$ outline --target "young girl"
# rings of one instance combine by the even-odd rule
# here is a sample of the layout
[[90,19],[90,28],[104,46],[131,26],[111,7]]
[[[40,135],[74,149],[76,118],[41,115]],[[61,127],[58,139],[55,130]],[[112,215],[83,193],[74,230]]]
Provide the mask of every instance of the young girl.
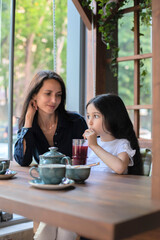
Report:
[[88,152],[88,162],[91,160],[93,163],[95,157],[95,160],[100,161],[100,168],[108,168],[108,171],[117,173],[118,174],[130,174],[141,175],[143,174],[142,163],[140,155],[140,151],[138,143],[133,127],[132,123],[130,119],[127,111],[123,102],[119,96],[112,94],[104,94],[96,97],[90,100],[87,105],[87,110],[88,128],[84,133],[84,138],[88,140],[89,151]]

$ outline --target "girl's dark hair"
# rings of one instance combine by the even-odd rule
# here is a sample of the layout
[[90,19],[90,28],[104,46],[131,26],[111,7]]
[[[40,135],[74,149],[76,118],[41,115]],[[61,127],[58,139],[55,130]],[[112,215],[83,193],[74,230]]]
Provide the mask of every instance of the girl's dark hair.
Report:
[[58,111],[62,113],[62,114],[66,113],[65,106],[66,96],[66,92],[65,85],[63,80],[58,74],[53,71],[45,70],[41,70],[35,75],[30,83],[29,87],[27,91],[26,97],[25,97],[21,116],[19,120],[19,128],[24,127],[25,117],[29,103],[32,98],[34,94],[37,94],[43,85],[44,81],[49,79],[53,79],[59,82],[61,86],[62,92],[61,102],[56,111]]
[[132,122],[131,121],[126,108],[123,102],[120,97],[114,94],[103,94],[95,97],[88,102],[86,108],[87,108],[89,104],[93,104],[94,105],[96,109],[100,111],[104,118],[104,124],[107,130],[110,131],[113,136],[117,139],[126,139],[130,142],[131,148],[136,150],[136,153],[133,158],[134,162],[134,166],[130,167],[128,167],[128,174],[141,175],[143,174],[142,160],[141,159],[140,150],[137,138],[134,131]]

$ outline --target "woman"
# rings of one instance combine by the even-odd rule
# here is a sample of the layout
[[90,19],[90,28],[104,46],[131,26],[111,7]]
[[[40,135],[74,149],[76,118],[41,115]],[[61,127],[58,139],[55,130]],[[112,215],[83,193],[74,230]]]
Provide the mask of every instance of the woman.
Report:
[[[21,116],[19,122],[18,138],[14,150],[14,159],[22,166],[27,166],[31,164],[33,156],[37,163],[39,163],[39,155],[40,155],[48,151],[49,146],[54,146],[58,147],[58,151],[68,156],[72,157],[72,139],[77,138],[82,138],[82,135],[85,129],[87,129],[87,125],[83,117],[78,114],[69,112],[65,110],[66,91],[64,83],[61,77],[53,71],[39,71],[34,77],[31,82],[25,98]],[[75,240],[77,235],[77,234],[57,227],[46,225],[45,223],[41,222],[34,237],[35,240],[47,239],[45,240],[56,239]]]
[[28,166],[31,164],[33,157],[38,164],[39,162],[39,155],[48,151],[49,146],[54,146],[58,147],[58,151],[68,156],[72,157],[72,139],[77,138],[82,138],[83,132],[87,129],[87,125],[83,117],[76,113],[72,113],[65,110],[66,92],[64,83],[62,79],[59,75],[52,71],[39,71],[34,77],[31,82],[25,98],[21,116],[19,121],[19,125],[18,138],[15,144],[14,151],[14,157],[17,162],[22,166]]

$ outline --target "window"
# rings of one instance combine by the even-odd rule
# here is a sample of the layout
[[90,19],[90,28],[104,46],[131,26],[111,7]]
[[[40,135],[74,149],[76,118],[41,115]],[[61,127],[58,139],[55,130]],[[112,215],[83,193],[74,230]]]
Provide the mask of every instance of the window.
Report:
[[10,146],[8,138],[8,130],[10,127],[10,123],[9,102],[9,95],[10,93],[8,88],[9,84],[10,74],[10,60],[9,62],[10,54],[9,48],[10,44],[10,35],[11,17],[10,13],[11,9],[11,1],[7,0],[1,0],[0,3],[0,158],[4,158],[8,159],[10,157],[8,153],[9,147],[7,146]]
[[[20,117],[24,97],[25,91],[34,74],[40,70],[46,70],[44,69],[53,70],[56,66],[56,72],[60,74],[65,81],[66,77],[66,64],[67,42],[67,1],[63,1],[55,0],[55,8],[54,8],[52,0],[44,0],[34,1],[20,0],[16,2],[15,27],[15,44],[14,48],[15,54],[14,61],[15,65],[14,72],[14,112],[17,117]],[[53,25],[53,10],[55,9],[55,31]],[[56,43],[56,47],[54,50],[54,39]]]
[[[8,131],[10,124],[9,115],[12,114],[9,110],[12,104],[12,100],[9,105],[9,95],[11,90],[13,95],[13,117],[12,121],[13,125],[12,127],[13,133],[13,145],[15,141],[18,127],[18,118],[20,117],[25,91],[32,77],[38,70],[47,69],[54,69],[54,61],[53,40],[53,35],[55,36],[56,44],[56,70],[63,78],[65,82],[66,78],[66,65],[67,43],[67,1],[63,1],[55,0],[55,20],[56,24],[55,35],[53,29],[53,1],[51,0],[47,1],[47,5],[45,0],[35,1],[20,0],[18,1],[1,0],[0,3],[0,158],[9,158],[8,153],[10,149],[9,144],[11,141],[9,140]],[[15,17],[15,30],[14,53],[14,79],[13,92],[9,83],[10,68],[9,64],[10,46],[10,30],[12,21],[10,15],[12,2],[16,2]]]
[[136,133],[139,139],[151,143],[152,133],[152,70],[151,66],[152,66],[151,39],[151,27],[145,27],[141,24],[141,20],[139,15],[138,6],[138,1],[134,1],[134,7],[132,2],[127,8],[123,9],[123,17],[119,20],[118,27],[118,43],[120,48],[118,60],[118,93],[125,103],[127,107],[130,116],[133,122]]

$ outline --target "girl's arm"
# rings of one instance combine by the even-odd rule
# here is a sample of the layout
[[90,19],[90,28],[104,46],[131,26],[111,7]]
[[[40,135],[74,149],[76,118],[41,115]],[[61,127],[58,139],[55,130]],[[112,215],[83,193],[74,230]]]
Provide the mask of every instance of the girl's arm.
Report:
[[117,155],[119,156],[115,156],[105,150],[97,144],[97,137],[96,133],[92,130],[88,129],[89,130],[86,130],[83,136],[88,140],[88,145],[101,160],[109,167],[118,174],[123,174],[126,169],[127,169],[129,162],[129,157],[127,153],[125,152],[123,152],[119,154]]
[[129,157],[127,153],[125,152],[121,152],[123,153],[118,154],[118,156],[115,156],[110,153],[106,151],[97,144],[97,146],[89,146],[100,159],[109,167],[118,174],[123,174],[126,169],[127,169],[129,162]]

